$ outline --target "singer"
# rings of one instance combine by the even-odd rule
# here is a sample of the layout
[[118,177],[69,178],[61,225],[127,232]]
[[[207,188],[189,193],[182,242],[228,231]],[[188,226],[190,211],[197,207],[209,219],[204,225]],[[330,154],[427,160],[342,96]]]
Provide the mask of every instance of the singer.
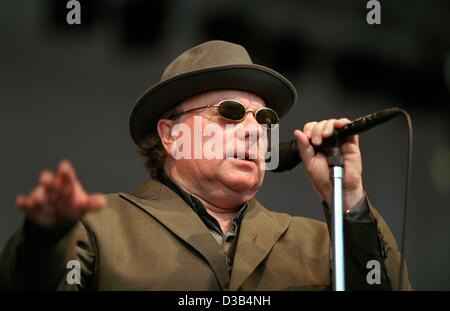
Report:
[[[260,154],[252,157],[248,151],[252,144],[270,145],[266,135],[261,135],[253,142],[247,137],[255,137],[251,131],[276,127],[296,101],[296,90],[285,77],[271,69],[255,64],[242,46],[224,41],[210,41],[187,50],[169,64],[163,74],[160,82],[148,89],[137,101],[131,112],[129,121],[131,136],[144,157],[151,179],[133,193],[92,194],[86,191],[77,177],[73,165],[63,160],[56,172],[43,170],[37,187],[28,195],[17,195],[16,204],[25,214],[24,224],[9,240],[0,257],[0,289],[108,290],[328,290],[332,288],[329,226],[331,197],[328,167],[325,155],[315,152],[313,145],[318,146],[337,129],[351,122],[347,119],[334,119],[308,123],[294,134],[305,170],[320,197],[327,221],[323,222],[269,211],[254,198],[264,180],[264,157]],[[398,283],[400,253],[392,233],[380,215],[371,204],[364,190],[361,156],[357,136],[353,134],[341,147],[344,158],[344,210],[346,270],[346,288],[352,290],[392,290]],[[212,124],[222,129],[226,135],[221,136],[228,156],[219,158],[173,157],[174,144],[181,138],[173,128],[180,125],[190,128],[192,145],[200,143],[207,149],[205,137],[198,137],[194,130],[194,117],[201,117],[201,130]],[[368,262],[379,262],[378,278],[373,282],[368,279]],[[67,269],[68,261],[79,263],[79,272]],[[241,155],[226,148],[243,147],[245,152]],[[242,127],[249,135],[233,135]],[[411,289],[407,275],[402,288]]]

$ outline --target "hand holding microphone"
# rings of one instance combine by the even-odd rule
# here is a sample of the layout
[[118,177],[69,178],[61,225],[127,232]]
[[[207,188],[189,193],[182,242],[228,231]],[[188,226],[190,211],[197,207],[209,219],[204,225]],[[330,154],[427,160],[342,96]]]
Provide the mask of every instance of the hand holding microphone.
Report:
[[384,123],[400,113],[400,109],[396,108],[390,108],[356,119],[353,122],[345,118],[336,120],[336,119],[325,120],[318,122],[310,122],[304,125],[303,131],[299,130],[294,131],[295,140],[288,142],[280,142],[280,160],[278,168],[272,171],[279,172],[292,169],[302,161],[309,177],[322,198],[330,205],[331,193],[331,186],[329,178],[329,172],[327,159],[325,154],[328,148],[336,145],[340,145],[344,160],[344,178],[343,182],[344,198],[344,209],[351,209],[362,197],[364,193],[362,181],[362,163],[357,134],[367,130],[379,124]]
[[[331,185],[327,157],[323,154],[315,151],[315,147],[321,146],[325,140],[331,137],[336,129],[342,128],[346,125],[352,122],[347,119],[343,118],[338,120],[334,119],[325,120],[318,122],[310,122],[304,125],[303,131],[298,129],[294,131],[294,134],[298,148],[297,152],[302,160],[306,171],[315,188],[320,195],[321,199],[326,201],[329,207],[331,204]],[[357,135],[353,135],[348,137],[345,143],[341,145],[341,149],[344,161],[344,173],[343,186],[344,210],[349,210],[361,199],[364,193],[362,181],[362,164]]]

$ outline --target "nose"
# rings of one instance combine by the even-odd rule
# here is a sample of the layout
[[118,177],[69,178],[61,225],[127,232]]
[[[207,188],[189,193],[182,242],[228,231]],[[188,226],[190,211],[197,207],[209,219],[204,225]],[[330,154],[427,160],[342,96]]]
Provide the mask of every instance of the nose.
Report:
[[247,109],[245,115],[244,120],[241,122],[249,123],[258,124],[257,120],[256,119],[256,114],[255,110],[251,109]]
[[255,111],[251,109],[247,109],[246,111],[246,115],[242,121],[240,123],[239,129],[244,131],[244,135],[240,137],[247,139],[246,140],[250,139],[249,138],[249,137],[253,137],[257,139],[258,141],[261,137],[261,133],[260,131],[262,130],[261,126],[257,121],[255,115]]

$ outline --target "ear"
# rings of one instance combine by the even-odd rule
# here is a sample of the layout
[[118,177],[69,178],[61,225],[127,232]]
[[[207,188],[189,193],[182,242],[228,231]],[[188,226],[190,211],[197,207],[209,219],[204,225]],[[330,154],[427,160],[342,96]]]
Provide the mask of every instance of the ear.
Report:
[[174,125],[174,121],[167,119],[160,119],[157,124],[157,130],[161,140],[163,146],[167,154],[170,154],[171,147],[173,142],[174,142],[174,138],[171,134],[173,125]]

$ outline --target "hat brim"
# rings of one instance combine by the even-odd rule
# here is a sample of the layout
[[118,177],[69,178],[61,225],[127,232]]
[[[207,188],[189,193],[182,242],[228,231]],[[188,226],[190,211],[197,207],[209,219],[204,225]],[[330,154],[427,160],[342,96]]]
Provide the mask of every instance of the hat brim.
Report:
[[254,64],[234,65],[210,68],[185,73],[158,83],[149,89],[138,99],[130,113],[129,123],[130,131],[133,140],[139,147],[143,140],[155,127],[157,121],[162,114],[173,108],[188,98],[204,92],[221,89],[232,89],[250,92],[259,96],[265,101],[266,106],[275,110],[281,119],[289,110],[296,101],[297,94],[295,88],[284,76],[269,68]]

